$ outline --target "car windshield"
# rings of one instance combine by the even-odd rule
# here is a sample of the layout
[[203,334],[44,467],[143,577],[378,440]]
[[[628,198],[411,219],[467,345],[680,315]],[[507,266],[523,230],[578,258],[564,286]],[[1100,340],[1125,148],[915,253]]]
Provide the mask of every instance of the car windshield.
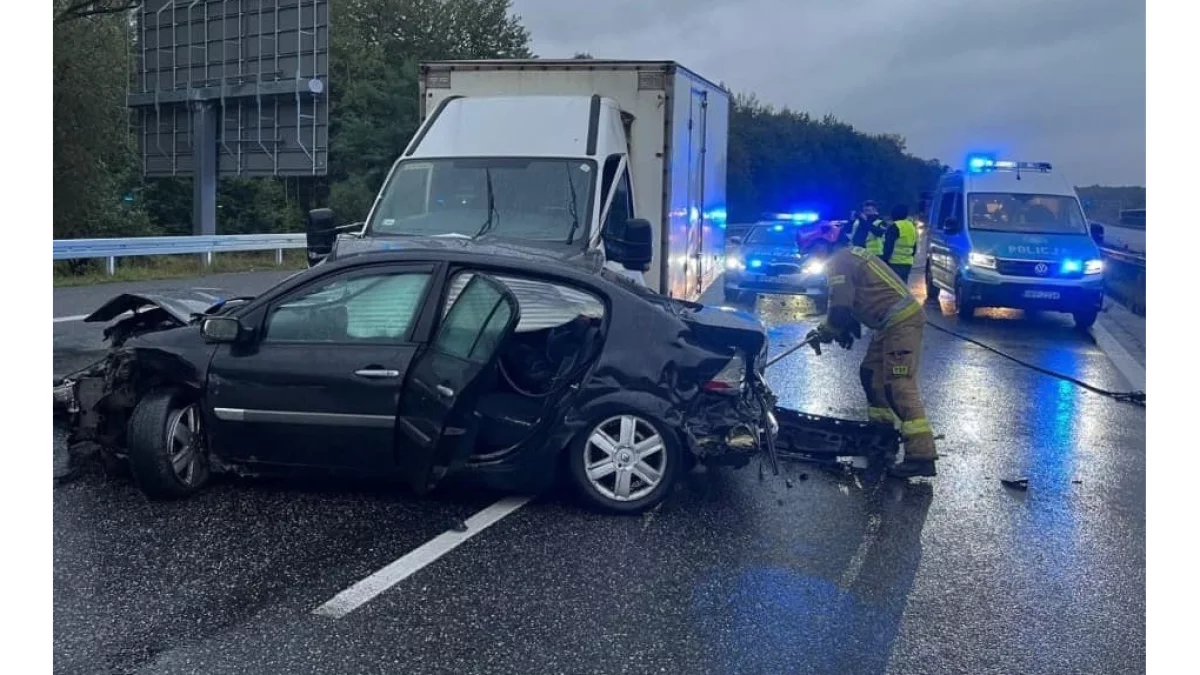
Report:
[[585,240],[592,199],[595,163],[587,160],[510,158],[407,160],[400,163],[385,186],[368,224],[368,233],[375,235],[459,235],[471,237],[486,234],[543,242],[577,243]]
[[972,193],[969,197],[970,215],[969,226],[975,230],[1036,234],[1087,234],[1088,230],[1084,216],[1075,198],[1067,196],[1031,194],[989,193]]
[[782,225],[756,227],[750,231],[745,241],[748,246],[762,246],[796,248],[796,234],[793,228]]

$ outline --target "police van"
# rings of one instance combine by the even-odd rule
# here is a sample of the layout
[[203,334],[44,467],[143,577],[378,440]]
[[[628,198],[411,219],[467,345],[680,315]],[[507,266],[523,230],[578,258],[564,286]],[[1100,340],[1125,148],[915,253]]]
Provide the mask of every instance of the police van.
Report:
[[928,301],[936,302],[942,290],[953,293],[960,318],[970,320],[978,307],[999,307],[1066,312],[1072,314],[1076,325],[1085,330],[1095,322],[1102,304],[1104,264],[1073,186],[1060,174],[1054,172],[1049,163],[998,160],[993,157],[970,156],[965,169],[945,175],[930,198],[925,281]]

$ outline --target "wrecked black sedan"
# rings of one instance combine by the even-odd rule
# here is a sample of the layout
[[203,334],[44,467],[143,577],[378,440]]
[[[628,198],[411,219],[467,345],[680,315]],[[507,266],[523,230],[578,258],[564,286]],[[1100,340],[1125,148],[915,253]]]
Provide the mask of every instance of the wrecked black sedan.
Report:
[[56,411],[66,418],[71,443],[92,443],[109,460],[126,461],[143,492],[154,498],[180,498],[201,489],[214,472],[257,474],[288,468],[403,478],[419,494],[454,475],[507,491],[540,491],[564,472],[586,503],[614,512],[637,513],[657,504],[694,462],[745,465],[776,430],[772,397],[761,375],[767,343],[762,325],[749,314],[665,298],[599,266],[581,268],[498,245],[466,240],[406,238],[403,243],[338,257],[300,273],[255,298],[224,299],[210,292],[180,296],[122,295],[87,317],[105,323],[112,348],[103,361],[55,384]]

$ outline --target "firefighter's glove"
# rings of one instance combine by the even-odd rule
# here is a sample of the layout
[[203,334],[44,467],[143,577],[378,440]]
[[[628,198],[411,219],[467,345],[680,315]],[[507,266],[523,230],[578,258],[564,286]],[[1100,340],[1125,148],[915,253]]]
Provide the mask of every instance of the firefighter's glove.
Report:
[[806,334],[805,341],[809,343],[817,355],[821,354],[820,345],[829,343],[833,341],[835,336],[828,326],[823,323],[811,330]]

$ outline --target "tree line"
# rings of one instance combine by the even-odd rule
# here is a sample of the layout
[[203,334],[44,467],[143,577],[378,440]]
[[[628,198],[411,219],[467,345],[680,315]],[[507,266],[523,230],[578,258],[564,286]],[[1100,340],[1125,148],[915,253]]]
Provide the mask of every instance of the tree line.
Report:
[[[223,178],[218,195],[218,233],[299,231],[305,210],[329,205],[345,220],[363,219],[389,167],[418,127],[418,61],[448,59],[532,58],[529,33],[511,9],[511,0],[332,0],[329,175],[317,178]],[[191,179],[143,179],[139,161],[125,106],[132,29],[127,11],[140,5],[140,0],[55,0],[54,49],[54,237],[59,238],[191,233]],[[767,213],[812,208],[838,218],[870,197],[886,211],[895,203],[915,206],[919,192],[930,189],[943,168],[941,162],[914,157],[897,134],[866,134],[831,116],[816,118],[802,112],[775,108],[750,95],[737,95],[731,108],[727,184],[729,222],[754,220]],[[574,58],[592,58],[581,51]]]

